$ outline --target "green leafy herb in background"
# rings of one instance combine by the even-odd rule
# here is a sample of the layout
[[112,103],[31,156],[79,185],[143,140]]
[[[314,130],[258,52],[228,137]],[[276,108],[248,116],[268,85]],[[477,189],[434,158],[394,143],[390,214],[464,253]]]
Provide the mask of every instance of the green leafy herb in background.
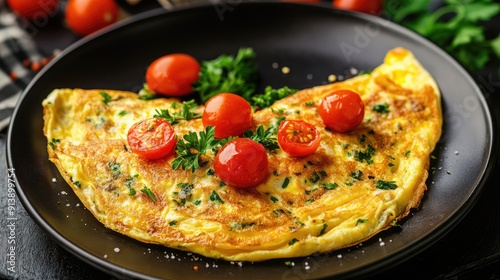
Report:
[[299,90],[295,89],[291,89],[287,87],[286,86],[278,89],[274,89],[270,86],[266,86],[264,90],[265,92],[262,94],[257,94],[252,96],[250,102],[253,106],[257,107],[262,109],[263,108],[271,106],[274,102],[297,92]]
[[255,54],[252,48],[240,48],[236,56],[228,55],[221,55],[213,60],[202,61],[198,80],[193,85],[193,89],[200,94],[201,101],[204,103],[211,97],[222,92],[229,92],[237,94],[250,101],[251,95],[256,91],[257,67],[254,60]]
[[500,13],[500,4],[490,0],[444,0],[443,5],[432,11],[430,8],[431,0],[385,0],[386,11],[390,19],[411,29],[431,40],[446,51],[456,59],[470,72],[475,72],[482,69],[494,57],[500,58],[500,35],[492,39],[487,39],[485,33],[484,23]]

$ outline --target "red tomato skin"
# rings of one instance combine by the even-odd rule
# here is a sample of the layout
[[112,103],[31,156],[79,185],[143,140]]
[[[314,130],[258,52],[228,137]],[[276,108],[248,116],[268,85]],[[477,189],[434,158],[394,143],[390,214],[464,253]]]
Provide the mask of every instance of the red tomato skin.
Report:
[[7,0],[7,3],[11,10],[19,16],[25,18],[29,20],[44,20],[48,17],[53,16],[59,7],[59,0]]
[[231,136],[240,136],[247,130],[251,128],[253,121],[252,109],[250,104],[245,99],[238,95],[230,93],[221,93],[214,96],[207,101],[202,116],[202,120],[204,127],[213,126],[215,129],[215,138],[221,139]]
[[352,130],[362,123],[364,116],[364,104],[359,95],[351,90],[339,90],[323,98],[318,108],[318,112],[326,127],[327,127],[334,131],[343,133]]
[[65,17],[68,27],[75,33],[81,36],[85,36],[95,32],[117,21],[118,19],[118,6],[114,0],[68,0],[65,12]]
[[184,96],[193,92],[192,84],[197,80],[199,76],[200,66],[199,62],[193,57],[189,55],[180,53],[175,53],[160,57],[151,63],[147,69],[146,74],[146,82],[149,89],[150,90],[156,93],[171,96]]
[[[306,156],[311,154],[315,152],[319,146],[321,141],[319,131],[313,125],[301,120],[286,120],[282,121],[278,129],[278,142],[281,148],[287,153],[293,156],[300,157]],[[311,137],[302,142],[298,138],[302,133],[300,132],[305,132],[311,136]],[[289,130],[293,130],[292,134]]]
[[252,140],[245,138],[238,138],[229,142],[220,149],[215,158],[214,165],[214,170],[217,176],[224,182],[230,186],[238,188],[248,188],[257,186],[260,183],[267,177],[269,164],[265,148],[260,144]]
[[356,11],[376,15],[380,15],[383,9],[383,4],[382,0],[332,0],[332,5],[337,8],[342,9]]
[[176,135],[174,129],[170,123],[164,119],[160,118],[151,118],[149,119],[143,120],[136,123],[129,129],[127,136],[128,143],[132,151],[142,157],[153,160],[165,157],[172,153],[176,146]]

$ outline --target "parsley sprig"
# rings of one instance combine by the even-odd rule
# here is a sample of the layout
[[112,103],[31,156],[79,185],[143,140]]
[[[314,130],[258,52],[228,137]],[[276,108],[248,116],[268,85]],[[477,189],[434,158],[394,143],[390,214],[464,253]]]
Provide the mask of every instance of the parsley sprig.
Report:
[[180,112],[174,112],[172,115],[168,109],[157,109],[155,110],[156,114],[152,117],[159,118],[163,118],[169,122],[169,123],[174,124],[178,122],[180,120],[188,120],[198,118],[200,118],[202,115],[193,111],[198,107],[198,105],[194,99],[189,101],[184,101],[182,104],[182,108]]
[[249,101],[254,106],[262,109],[263,108],[271,106],[274,102],[297,92],[297,89],[292,89],[286,86],[277,89],[273,89],[270,85],[264,88],[264,93],[260,94],[253,95]]
[[[215,139],[215,128],[212,126],[207,126],[204,131],[198,133],[191,131],[178,141],[176,151],[177,156],[172,163],[172,167],[174,170],[180,168],[184,170],[191,169],[193,173],[198,169],[202,163],[200,159],[201,155],[206,155],[208,151],[212,150],[215,154],[219,148],[235,138],[236,137],[231,137],[220,139]],[[249,130],[244,133],[243,137],[251,139],[263,145],[267,150],[272,151],[279,148],[279,146],[272,127],[267,129],[260,125],[255,132]]]
[[177,156],[172,163],[172,168],[177,169],[181,167],[184,170],[191,169],[194,173],[200,166],[200,156],[206,154],[206,152],[220,144],[220,140],[215,138],[214,133],[216,129],[212,126],[206,126],[205,131],[201,131],[198,133],[191,131],[178,141],[176,150]]
[[259,125],[256,130],[255,132],[254,132],[250,130],[245,131],[243,137],[248,138],[257,142],[264,146],[264,148],[270,151],[273,151],[279,149],[279,145],[278,145],[274,127],[269,127],[266,129],[261,125]]
[[[493,55],[500,59],[500,35],[495,38],[490,40],[486,38],[483,22],[484,23],[500,13],[500,4],[490,0],[445,0],[442,6],[432,11],[430,9],[431,0],[423,0],[419,1],[409,0],[386,0],[385,3],[387,13],[392,20],[409,28],[426,37],[441,47],[461,63],[465,68],[471,72],[477,71],[483,68]],[[396,8],[390,9],[392,7],[400,7]]]
[[236,56],[223,54],[212,60],[202,61],[198,80],[193,85],[194,91],[198,92],[203,103],[216,94],[223,92],[231,92],[240,95],[245,99],[250,100],[250,96],[256,91],[257,67],[254,59],[256,55],[252,48],[240,48]]

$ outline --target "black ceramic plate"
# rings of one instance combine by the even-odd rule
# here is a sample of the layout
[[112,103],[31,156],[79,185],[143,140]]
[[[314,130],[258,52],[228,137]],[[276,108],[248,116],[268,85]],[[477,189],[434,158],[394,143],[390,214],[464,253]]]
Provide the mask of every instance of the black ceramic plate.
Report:
[[[447,232],[465,215],[476,199],[487,174],[492,144],[492,124],[488,110],[480,91],[473,81],[459,65],[439,48],[411,32],[380,18],[338,11],[325,7],[286,3],[234,3],[204,6],[170,12],[156,10],[133,19],[105,33],[81,41],[67,50],[40,73],[25,92],[15,111],[9,131],[8,146],[8,162],[17,175],[19,197],[32,218],[65,248],[85,261],[117,276],[144,278],[189,279],[308,279],[335,276],[342,278],[357,277],[380,271],[407,259],[435,242]],[[431,173],[428,181],[429,189],[422,202],[421,207],[405,220],[402,226],[381,234],[359,246],[323,255],[292,259],[294,266],[287,266],[283,260],[239,264],[199,257],[188,253],[141,243],[104,228],[79,202],[54,166],[47,159],[47,143],[42,133],[43,124],[41,102],[53,88],[103,88],[139,91],[144,80],[145,69],[152,60],[167,53],[182,52],[191,54],[200,60],[211,59],[223,53],[235,53],[242,46],[252,47],[256,51],[260,74],[260,86],[304,88],[326,82],[329,74],[350,75],[351,69],[367,70],[381,64],[387,51],[398,46],[409,48],[435,78],[441,88],[444,118],[444,131],[431,163]],[[285,76],[281,71],[283,65],[292,70]]]

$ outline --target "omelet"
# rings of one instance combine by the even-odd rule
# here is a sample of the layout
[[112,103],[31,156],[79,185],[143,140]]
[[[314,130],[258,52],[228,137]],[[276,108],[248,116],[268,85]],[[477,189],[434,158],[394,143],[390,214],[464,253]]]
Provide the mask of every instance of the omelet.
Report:
[[[214,151],[208,151],[204,157],[204,164],[195,171],[171,168],[176,154],[157,160],[148,160],[133,153],[127,143],[127,130],[136,122],[154,116],[158,109],[178,110],[179,100],[163,98],[142,101],[136,93],[112,90],[54,89],[43,102],[44,114],[44,133],[47,138],[48,159],[55,164],[63,177],[88,210],[106,227],[140,241],[197,253],[207,257],[236,261],[256,261],[304,256],[329,252],[357,244],[388,228],[418,206],[426,190],[430,156],[441,135],[442,115],[438,85],[409,50],[397,48],[389,51],[381,65],[368,74],[360,75],[343,81],[302,90],[253,114],[253,129],[259,126],[268,128],[285,119],[308,121],[321,132],[321,144],[313,154],[302,157],[291,156],[279,149],[267,153],[269,162],[268,175],[263,182],[253,188],[240,189],[231,187],[222,182],[213,171]],[[364,120],[355,130],[339,134],[326,128],[316,110],[322,99],[336,89],[349,89],[359,93],[365,105]],[[173,125],[178,140],[191,131],[204,131],[202,119],[180,120]],[[194,112],[203,112],[203,106],[199,106]]]

